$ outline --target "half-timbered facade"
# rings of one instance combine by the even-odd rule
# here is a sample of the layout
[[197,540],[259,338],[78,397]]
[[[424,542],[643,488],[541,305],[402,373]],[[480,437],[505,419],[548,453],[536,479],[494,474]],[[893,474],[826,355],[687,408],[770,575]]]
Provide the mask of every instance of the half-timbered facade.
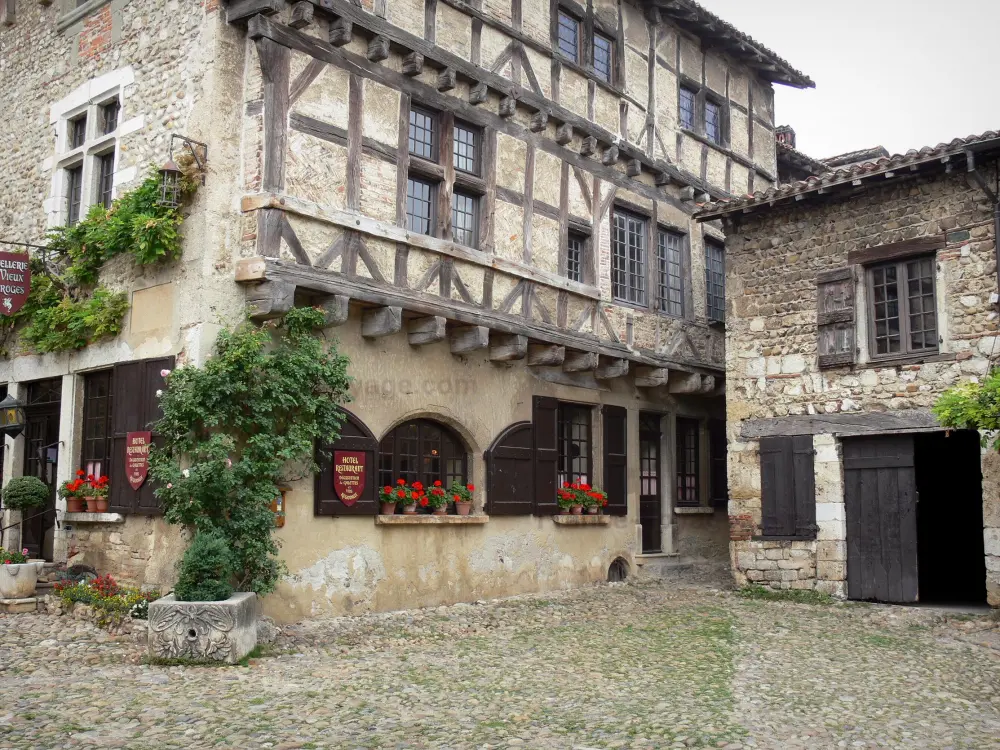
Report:
[[944,431],[930,409],[947,388],[984,377],[996,363],[997,331],[1000,136],[991,132],[897,155],[846,155],[821,175],[705,207],[699,215],[704,220],[723,219],[728,234],[727,391],[732,566],[737,583],[819,591],[862,601],[1000,603],[1000,455],[984,447],[977,431]]
[[[58,373],[63,394],[94,393],[60,409],[64,423],[100,425],[102,392],[139,381],[85,384],[83,370],[141,359],[139,378],[155,379],[156,357],[174,356],[179,364],[202,361],[214,326],[237,321],[247,305],[256,319],[276,318],[296,304],[321,305],[355,379],[345,434],[334,448],[365,455],[365,488],[357,503],[342,503],[327,464],[316,478],[292,484],[284,499],[283,553],[290,573],[266,605],[281,618],[457,600],[602,580],[650,554],[726,554],[724,396],[725,239],[720,229],[691,221],[696,203],[766,187],[777,181],[772,84],[813,85],[781,59],[693,2],[379,0],[357,4],[341,0],[234,0],[218,10],[209,2],[189,18],[189,55],[169,55],[170,64],[201,76],[180,86],[145,80],[150,29],[134,22],[134,2],[109,2],[113,35],[87,72],[105,75],[135,55],[120,84],[123,98],[169,90],[168,110],[151,103],[140,116],[124,99],[123,123],[142,116],[121,147],[151,150],[169,127],[210,145],[208,177],[191,210],[184,260],[163,279],[171,296],[170,330],[68,356],[9,359],[11,386]],[[377,517],[375,488],[399,479],[476,485],[473,517]],[[103,184],[102,139],[48,159],[49,214],[56,217],[102,195],[76,185]],[[142,521],[146,542],[160,550],[180,545],[138,506],[119,509],[120,527],[78,524],[56,534],[53,555],[104,561],[106,541]],[[601,485],[609,494],[608,515],[576,524],[556,516],[555,488],[565,480]],[[119,401],[112,397],[106,442],[60,423],[71,444],[90,452],[105,446],[114,473]],[[23,24],[53,23],[52,42],[85,49],[89,16],[75,37],[32,3],[3,35]],[[34,222],[13,221],[30,235],[46,221],[40,204]],[[130,320],[166,327],[134,304]],[[165,576],[133,566],[130,576],[156,583]],[[135,404],[125,421],[156,408]],[[70,107],[64,127],[71,135],[76,109]],[[87,106],[105,105],[89,88]],[[137,290],[126,271],[118,283]]]

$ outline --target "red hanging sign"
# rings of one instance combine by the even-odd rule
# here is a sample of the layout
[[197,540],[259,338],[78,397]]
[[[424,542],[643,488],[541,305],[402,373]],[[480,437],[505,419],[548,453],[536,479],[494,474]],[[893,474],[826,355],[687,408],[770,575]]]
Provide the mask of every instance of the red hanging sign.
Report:
[[334,488],[340,500],[347,506],[351,506],[362,496],[365,486],[366,453],[355,451],[334,451],[333,461],[334,477]]
[[151,431],[143,432],[130,432],[126,434],[125,454],[125,464],[126,476],[133,490],[138,491],[145,481],[147,477],[149,465],[149,453],[151,442]]
[[27,300],[30,290],[30,271],[28,255],[23,253],[0,252],[0,315],[9,316],[20,310]]

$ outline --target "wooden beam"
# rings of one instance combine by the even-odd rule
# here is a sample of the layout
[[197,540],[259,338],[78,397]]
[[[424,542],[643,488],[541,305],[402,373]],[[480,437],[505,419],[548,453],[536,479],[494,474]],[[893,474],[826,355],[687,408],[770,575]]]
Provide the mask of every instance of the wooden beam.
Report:
[[696,394],[701,392],[702,386],[701,375],[696,373],[675,373],[671,375],[668,389],[670,394]]
[[412,77],[418,75],[422,72],[424,65],[424,56],[418,52],[410,52],[403,57],[401,70],[404,75]]
[[343,46],[351,43],[353,36],[353,22],[345,18],[341,17],[332,22],[329,29],[329,43],[335,47]]
[[315,19],[314,7],[312,3],[302,0],[293,4],[291,17],[288,25],[296,29],[300,29],[305,28],[313,24]]
[[667,385],[669,380],[669,368],[656,368],[639,365],[635,371],[635,386],[649,388]]
[[483,82],[478,82],[470,88],[469,102],[473,105],[478,105],[488,101],[488,86]]
[[638,177],[642,172],[642,163],[637,159],[630,159],[626,166],[626,174],[630,177]]
[[295,284],[281,280],[265,281],[252,287],[248,290],[247,297],[250,317],[255,320],[266,320],[280,317],[286,313],[294,307]]
[[226,8],[226,17],[227,23],[232,24],[252,17],[259,14],[270,15],[280,12],[287,6],[285,0],[232,0]]
[[701,390],[700,392],[705,395],[711,394],[714,392],[716,385],[716,380],[714,376],[710,375],[703,375],[702,378]]
[[499,334],[492,331],[490,337],[489,357],[492,362],[503,362],[524,359],[526,355],[528,346],[528,339],[525,335],[511,334]]
[[456,87],[457,79],[457,74],[454,68],[448,67],[439,72],[436,85],[438,91],[443,92],[450,91]]
[[573,126],[568,123],[564,123],[558,127],[556,131],[556,142],[561,145],[565,145],[571,142],[573,138]]
[[619,147],[612,145],[605,148],[601,158],[601,163],[606,166],[612,166],[617,162],[619,154]]
[[409,345],[419,346],[442,341],[447,337],[446,318],[439,316],[428,316],[411,319],[408,323],[407,328]]
[[599,380],[608,380],[625,376],[629,370],[629,360],[623,358],[619,359],[607,358],[601,361],[594,373],[594,377]]
[[321,306],[325,316],[324,327],[334,327],[342,325],[347,322],[349,315],[349,308],[350,298],[343,295],[333,295],[323,302]]
[[532,115],[529,128],[532,132],[543,132],[547,127],[549,115],[546,110],[539,110]]
[[595,155],[597,152],[597,139],[593,136],[588,136],[583,139],[579,153],[581,156],[588,157]]
[[367,50],[367,59],[373,62],[378,62],[387,59],[390,53],[390,42],[386,37],[378,35],[370,39]]
[[508,118],[513,116],[516,110],[517,100],[514,96],[506,95],[501,98],[498,114],[503,118]]
[[798,435],[828,434],[845,435],[890,434],[899,432],[934,431],[943,429],[929,409],[904,409],[886,412],[829,414],[825,415],[796,415],[784,417],[746,420],[742,422],[740,434],[743,439],[758,439],[762,437],[774,437]]
[[467,325],[453,328],[449,333],[450,349],[452,354],[463,354],[485,349],[489,346],[489,328],[485,326]]
[[556,366],[560,365],[564,362],[566,350],[565,346],[561,346],[537,343],[529,343],[527,351],[527,360],[526,362],[528,366]]
[[563,365],[563,370],[567,372],[580,372],[594,370],[598,367],[599,361],[599,356],[597,352],[585,351],[570,351],[566,355]]
[[361,335],[366,338],[376,338],[397,333],[402,329],[402,308],[397,306],[387,306],[369,309],[363,311],[362,320]]

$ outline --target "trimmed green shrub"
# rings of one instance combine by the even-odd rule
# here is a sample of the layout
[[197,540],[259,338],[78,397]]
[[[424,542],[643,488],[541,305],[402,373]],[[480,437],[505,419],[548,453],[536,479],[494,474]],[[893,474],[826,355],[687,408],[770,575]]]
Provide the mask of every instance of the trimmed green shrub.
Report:
[[175,597],[182,601],[217,601],[229,598],[234,590],[231,581],[234,574],[234,561],[226,540],[222,535],[214,531],[197,532],[180,563],[180,576],[174,590]]
[[11,479],[3,490],[2,496],[4,508],[20,510],[25,510],[42,506],[49,500],[50,494],[49,488],[38,478],[33,476],[22,476]]

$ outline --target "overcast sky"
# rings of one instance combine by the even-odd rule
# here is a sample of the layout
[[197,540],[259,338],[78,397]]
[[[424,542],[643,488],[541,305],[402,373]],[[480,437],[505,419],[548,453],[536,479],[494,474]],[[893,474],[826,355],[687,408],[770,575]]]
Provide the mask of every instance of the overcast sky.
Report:
[[892,154],[1000,128],[1000,2],[994,0],[812,0],[698,0],[705,7],[760,42],[814,80],[817,88],[802,90],[775,84],[777,124],[789,124],[796,130],[798,148],[816,159],[875,145],[884,145]]

